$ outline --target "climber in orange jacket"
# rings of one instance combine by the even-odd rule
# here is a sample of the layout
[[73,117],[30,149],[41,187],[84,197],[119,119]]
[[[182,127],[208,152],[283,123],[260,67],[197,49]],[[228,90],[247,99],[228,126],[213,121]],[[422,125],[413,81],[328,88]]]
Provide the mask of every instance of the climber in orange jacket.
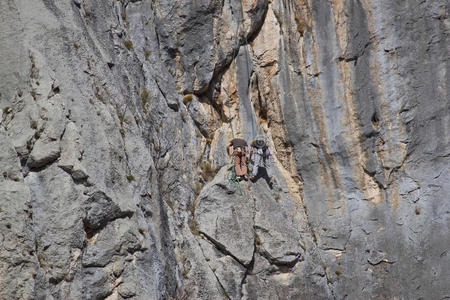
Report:
[[239,138],[235,138],[230,141],[230,142],[227,148],[227,153],[230,147],[233,147],[233,152],[232,152],[235,169],[236,176],[238,179],[242,179],[248,180],[247,169],[247,160],[248,146],[247,142],[243,139]]

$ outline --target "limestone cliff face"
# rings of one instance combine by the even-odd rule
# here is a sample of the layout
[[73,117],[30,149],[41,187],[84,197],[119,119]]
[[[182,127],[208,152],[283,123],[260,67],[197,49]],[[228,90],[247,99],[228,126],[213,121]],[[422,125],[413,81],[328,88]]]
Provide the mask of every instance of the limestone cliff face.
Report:
[[[171,1],[3,0],[0,6],[0,299],[444,299],[450,296],[450,145],[450,103],[448,99],[448,1],[302,0],[247,0]],[[264,135],[274,153],[276,184],[272,190],[264,181],[235,183],[229,181],[229,159],[224,146],[234,135],[249,139]]]

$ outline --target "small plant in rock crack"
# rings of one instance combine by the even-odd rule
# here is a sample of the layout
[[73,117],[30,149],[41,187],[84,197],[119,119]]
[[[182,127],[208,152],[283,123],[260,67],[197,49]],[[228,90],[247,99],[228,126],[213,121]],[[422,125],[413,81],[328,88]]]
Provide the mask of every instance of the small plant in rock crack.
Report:
[[44,257],[42,253],[38,253],[37,256],[38,262],[40,267],[42,268],[46,268],[47,266],[44,262]]
[[187,94],[183,95],[183,102],[186,106],[193,98],[193,94]]
[[29,149],[29,152],[32,148],[33,144],[32,139],[29,139],[27,142],[26,147],[28,151]]
[[35,129],[37,129],[38,122],[35,120],[31,120],[30,123],[30,128]]
[[130,174],[126,176],[127,180],[130,181],[130,182],[135,180],[135,177],[131,174]]
[[216,172],[211,163],[212,162],[206,161],[204,161],[200,163],[201,175],[206,182],[208,182],[212,180],[215,177],[216,173]]
[[181,120],[182,118],[183,122],[186,122],[187,118],[187,114],[186,111],[181,111],[180,116],[181,114]]
[[197,198],[194,199],[194,200],[190,202],[189,207],[189,211],[191,212],[192,216],[194,216],[197,202]]
[[118,114],[118,118],[120,122],[120,126],[123,126],[123,123],[125,118],[124,114],[120,113]]
[[182,274],[183,278],[185,278],[186,279],[189,272],[187,269],[183,269]]
[[147,89],[145,88],[143,88],[140,93],[142,109],[143,109],[144,113],[147,113],[147,109],[146,106],[148,102],[149,98],[149,93]]
[[200,182],[196,182],[194,185],[194,193],[196,197],[199,195],[203,186],[202,185]]
[[36,89],[34,87],[30,92],[31,95],[33,99],[34,100],[36,101],[39,94],[38,94]]
[[145,48],[147,49],[144,49],[144,55],[146,60],[148,60],[149,57],[151,53],[149,49]]
[[129,50],[131,50],[133,45],[131,41],[130,40],[126,40],[125,42],[124,40],[124,46]]
[[274,198],[278,203],[281,197],[277,192],[275,195],[274,193]]
[[174,211],[174,203],[171,201],[167,199],[165,201],[168,206],[169,206],[172,211]]
[[188,223],[189,227],[190,230],[193,235],[198,236],[200,235],[200,233],[198,229],[196,221],[192,218],[191,218]]

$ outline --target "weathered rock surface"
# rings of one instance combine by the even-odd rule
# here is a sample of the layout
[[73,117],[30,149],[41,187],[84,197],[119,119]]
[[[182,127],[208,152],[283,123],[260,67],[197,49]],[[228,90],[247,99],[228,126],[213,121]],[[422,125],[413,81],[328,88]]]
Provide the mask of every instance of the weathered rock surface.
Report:
[[250,264],[252,260],[254,247],[254,227],[253,213],[254,209],[252,199],[248,199],[247,193],[245,190],[247,184],[242,183],[242,186],[229,181],[227,177],[229,171],[225,166],[212,182],[207,184],[198,198],[194,213],[195,220],[198,224],[198,231],[203,234],[217,246],[221,250],[234,256],[237,261],[246,266]]
[[[450,296],[450,200],[450,102],[448,98],[448,5],[447,1],[301,0],[167,1],[4,0],[0,2],[0,224],[0,299],[444,299]],[[265,181],[233,183],[228,180],[230,159],[225,147],[231,138],[239,136],[249,139],[264,135],[273,153],[276,184],[271,190]]]

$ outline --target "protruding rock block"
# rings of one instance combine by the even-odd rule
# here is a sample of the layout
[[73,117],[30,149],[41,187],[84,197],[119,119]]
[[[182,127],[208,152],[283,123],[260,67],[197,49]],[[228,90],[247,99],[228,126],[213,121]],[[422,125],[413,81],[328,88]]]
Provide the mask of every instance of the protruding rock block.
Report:
[[241,182],[240,187],[235,183],[229,181],[227,176],[229,172],[225,166],[212,182],[206,185],[199,196],[195,213],[195,220],[197,223],[199,232],[202,233],[221,250],[225,253],[233,256],[240,262],[245,265],[249,265],[253,257],[254,245],[253,216],[253,200],[248,198],[247,183]]

